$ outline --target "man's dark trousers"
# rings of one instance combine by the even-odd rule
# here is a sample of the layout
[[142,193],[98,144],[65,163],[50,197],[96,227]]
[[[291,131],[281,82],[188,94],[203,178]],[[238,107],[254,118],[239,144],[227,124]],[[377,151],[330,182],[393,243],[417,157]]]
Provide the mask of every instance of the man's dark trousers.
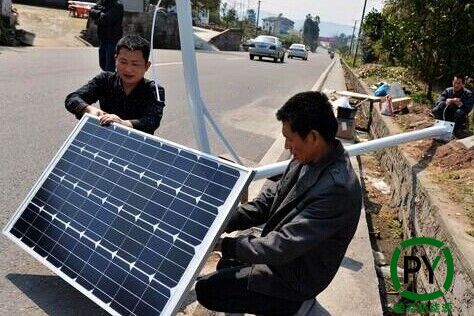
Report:
[[99,49],[99,63],[100,67],[103,71],[107,71],[114,72],[115,70],[115,54],[116,42],[105,42],[100,44]]
[[459,129],[466,128],[467,118],[467,113],[463,109],[456,106],[444,106],[436,106],[431,110],[437,120],[444,120],[452,122],[455,122],[455,129]]
[[235,261],[222,259],[218,262],[217,271],[209,275],[199,278],[195,288],[198,301],[205,307],[211,310],[232,313],[248,313],[269,316],[285,316],[294,315],[299,309],[303,302],[299,301],[294,301],[270,296],[248,290],[249,273],[252,266],[241,265]]

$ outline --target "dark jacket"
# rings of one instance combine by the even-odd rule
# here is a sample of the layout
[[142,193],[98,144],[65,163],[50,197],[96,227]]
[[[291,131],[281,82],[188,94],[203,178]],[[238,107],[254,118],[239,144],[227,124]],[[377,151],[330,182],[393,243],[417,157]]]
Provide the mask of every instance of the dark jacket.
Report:
[[118,115],[121,119],[130,120],[134,128],[151,134],[159,127],[163,112],[165,93],[164,89],[160,86],[158,86],[161,101],[157,100],[155,84],[154,81],[144,79],[135,87],[131,93],[127,96],[123,90],[119,76],[115,73],[109,72],[103,72],[91,80],[85,85],[67,96],[65,102],[66,109],[80,118],[86,106],[99,101],[101,109],[108,113]]
[[322,161],[310,165],[302,177],[298,179],[302,165],[296,161],[292,161],[282,178],[275,186],[264,191],[252,202],[242,205],[231,219],[226,230],[228,232],[265,224],[261,237],[243,236],[231,239],[225,238],[222,245],[223,258],[232,258],[252,265],[248,289],[257,292],[287,299],[304,300],[313,298],[327,287],[335,275],[343,258],[347,248],[356,230],[361,210],[362,196],[360,185],[342,145],[339,141],[336,149]]
[[118,0],[99,0],[95,6],[90,10],[89,15],[96,23],[98,27],[98,38],[101,43],[116,43],[121,38],[123,33],[122,28],[122,22],[124,10],[122,3]]
[[443,91],[435,105],[435,108],[445,109],[446,105],[446,100],[449,98],[460,98],[462,104],[459,108],[467,115],[472,110],[474,103],[474,98],[473,93],[469,90],[465,88],[457,92],[454,91],[453,86]]

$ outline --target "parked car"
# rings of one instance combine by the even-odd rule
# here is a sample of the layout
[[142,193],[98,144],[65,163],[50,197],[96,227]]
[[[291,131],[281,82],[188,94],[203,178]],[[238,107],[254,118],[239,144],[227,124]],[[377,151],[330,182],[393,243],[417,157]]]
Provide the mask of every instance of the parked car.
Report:
[[261,61],[262,57],[266,57],[273,58],[273,61],[276,62],[280,59],[280,62],[284,62],[285,52],[281,42],[277,37],[271,36],[265,36],[261,35],[254,39],[254,41],[249,47],[249,56],[252,61],[257,55]]
[[304,44],[300,44],[294,43],[289,47],[288,54],[288,58],[292,58],[297,57],[307,61],[308,58],[308,51],[305,46]]

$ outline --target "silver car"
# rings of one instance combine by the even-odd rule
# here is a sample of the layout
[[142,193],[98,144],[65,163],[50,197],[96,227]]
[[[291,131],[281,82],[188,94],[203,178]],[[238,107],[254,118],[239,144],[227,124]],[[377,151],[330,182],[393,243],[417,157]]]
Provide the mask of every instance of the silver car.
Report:
[[295,43],[291,45],[288,51],[288,58],[292,58],[297,57],[307,61],[308,58],[308,51],[305,46],[306,45],[301,44],[297,44]]
[[254,39],[254,41],[249,47],[249,56],[252,61],[256,55],[262,61],[262,57],[266,57],[273,58],[273,61],[276,62],[279,60],[284,63],[285,51],[282,44],[278,38],[273,36],[263,36],[261,35]]

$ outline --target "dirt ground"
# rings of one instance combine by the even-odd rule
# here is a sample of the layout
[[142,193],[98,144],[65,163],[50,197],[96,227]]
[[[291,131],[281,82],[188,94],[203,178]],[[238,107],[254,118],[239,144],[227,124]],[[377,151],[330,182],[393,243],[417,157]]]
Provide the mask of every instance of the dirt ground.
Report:
[[[368,226],[372,249],[383,254],[387,265],[394,249],[399,246],[403,239],[402,223],[398,219],[397,215],[400,210],[389,206],[391,188],[387,185],[388,181],[384,178],[385,171],[381,167],[379,162],[374,153],[361,155],[362,176],[361,179],[364,189],[364,202]],[[391,306],[399,302],[400,296],[398,292],[394,290],[393,286],[389,277],[385,277],[379,276],[380,282],[380,293],[384,315],[388,316],[397,315],[391,312]]]
[[18,10],[18,20],[19,24],[16,28],[25,30],[36,34],[33,46],[42,47],[79,47],[90,46],[87,42],[79,38],[81,30],[85,30],[87,18],[77,18],[70,16],[68,10],[18,4],[12,6]]
[[[474,150],[468,150],[454,139],[447,143],[436,141],[432,139],[425,139],[401,145],[401,146],[410,157],[418,161],[418,166],[425,169],[433,180],[447,195],[457,207],[459,211],[455,214],[458,221],[462,222],[467,234],[474,236]],[[363,175],[361,179],[364,185],[364,200],[372,246],[374,250],[382,253],[386,260],[391,257],[393,249],[398,246],[403,239],[402,223],[398,219],[399,209],[390,207],[390,194],[391,190],[384,178],[385,171],[381,166],[374,154],[366,154],[361,156],[361,162]],[[414,101],[410,104],[408,113],[394,115],[392,120],[404,131],[411,131],[431,127],[435,121],[426,100],[417,100],[417,96],[413,96]],[[356,70],[359,75],[369,86],[382,81],[389,82],[397,81],[412,91],[420,91],[424,88],[403,69],[389,69],[390,74],[379,69],[374,65],[365,65]],[[394,289],[389,277],[381,277],[381,298],[385,316],[398,315],[391,310],[391,306],[399,302],[400,296]],[[358,114],[356,121],[357,126],[365,127],[367,123],[365,118]],[[468,121],[473,122],[472,117]],[[470,131],[474,130],[472,125]]]

